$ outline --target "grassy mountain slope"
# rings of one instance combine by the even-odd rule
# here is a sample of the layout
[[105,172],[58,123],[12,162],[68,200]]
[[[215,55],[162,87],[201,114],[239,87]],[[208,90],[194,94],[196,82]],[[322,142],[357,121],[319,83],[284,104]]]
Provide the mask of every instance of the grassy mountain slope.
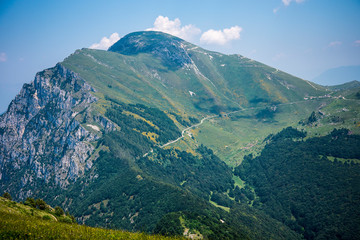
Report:
[[[79,74],[98,90],[97,96],[104,98],[112,96],[123,102],[140,103],[146,103],[164,110],[191,114],[218,113],[241,108],[260,103],[284,103],[302,100],[306,96],[316,96],[325,93],[324,89],[317,85],[297,78],[257,62],[238,55],[228,55],[207,51],[182,40],[160,32],[139,32],[128,35],[112,46],[108,52],[96,50],[85,49],[79,50],[64,60],[63,65]],[[170,61],[177,65],[169,66]]]
[[57,221],[56,217],[46,212],[21,204],[0,197],[0,238],[3,239],[135,239],[147,239],[151,240],[172,239],[182,239],[179,237],[167,237],[155,235],[151,235],[140,233],[132,233],[123,231],[109,230],[74,224],[61,223]]
[[[248,149],[248,145],[253,145],[274,131],[278,131],[287,126],[296,124],[299,120],[308,117],[311,112],[332,101],[332,99],[315,99],[330,93],[324,87],[295,77],[240,55],[229,55],[208,51],[178,38],[159,32],[137,32],[128,35],[121,39],[107,51],[84,49],[77,51],[66,59],[62,64],[76,72],[90,83],[98,91],[94,94],[101,99],[97,104],[99,111],[103,111],[110,105],[108,98],[127,103],[142,103],[181,116],[182,120],[189,122],[189,117],[201,118],[213,114],[229,113],[238,110],[242,110],[237,114],[232,114],[229,121],[225,118],[215,118],[215,124],[207,123],[201,133],[193,132],[197,142],[193,142],[191,138],[176,145],[182,149],[196,149],[197,144],[204,144],[214,149],[224,161],[235,166],[243,156],[238,149]],[[207,136],[219,135],[223,142]],[[185,128],[181,121],[177,121],[177,125],[181,128]]]
[[[262,107],[250,108],[234,113],[222,116],[217,116],[206,121],[200,126],[194,129],[189,130],[183,139],[172,145],[183,149],[196,148],[197,145],[203,144],[209,147],[224,161],[232,166],[236,166],[240,163],[244,156],[251,153],[258,154],[264,146],[263,139],[271,133],[275,133],[288,126],[306,130],[309,136],[319,136],[328,134],[335,128],[340,128],[344,127],[351,130],[353,133],[360,134],[360,129],[359,100],[355,98],[355,93],[350,93],[343,98],[324,98],[300,101],[293,103],[276,105],[276,110],[273,106],[273,110],[267,106]],[[312,123],[307,122],[313,111],[316,115],[316,120]],[[342,95],[338,91],[337,95]]]

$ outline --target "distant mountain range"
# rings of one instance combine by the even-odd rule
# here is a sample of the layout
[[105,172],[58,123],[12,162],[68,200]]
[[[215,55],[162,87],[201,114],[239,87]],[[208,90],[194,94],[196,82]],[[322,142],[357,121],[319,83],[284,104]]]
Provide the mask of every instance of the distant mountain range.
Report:
[[330,69],[322,73],[318,76],[312,79],[312,81],[321,85],[330,86],[342,84],[356,80],[356,81],[360,81],[360,66],[358,65],[356,66],[344,66]]
[[[275,155],[264,151],[276,149],[271,147],[277,133],[289,126],[298,129],[284,135],[282,144],[296,147],[298,135],[308,132],[308,139],[323,136],[331,143],[315,141],[311,156],[318,153],[323,160],[328,159],[322,166],[331,168],[330,160],[352,165],[351,181],[358,181],[358,154],[347,155],[342,153],[357,147],[357,138],[345,136],[360,134],[360,114],[359,107],[360,89],[358,81],[335,87],[326,87],[304,80],[240,55],[228,55],[203,49],[179,38],[160,32],[147,31],[130,33],[110,47],[108,51],[85,49],[78,50],[52,68],[39,72],[31,83],[25,85],[9,106],[8,110],[0,116],[0,191],[8,191],[18,202],[29,197],[43,198],[52,205],[59,205],[77,218],[78,222],[92,226],[150,232],[166,235],[183,235],[190,238],[221,239],[293,239],[326,237],[337,228],[330,225],[326,231],[317,231],[314,218],[302,216],[309,201],[284,200],[279,207],[277,198],[286,194],[268,190],[272,183],[265,170],[259,171],[260,177],[253,174],[263,162],[254,156]],[[348,148],[337,148],[341,153],[317,152],[315,145],[331,148],[332,140],[340,137],[329,135],[335,128],[348,128],[341,135]],[[353,213],[345,215],[351,223],[343,223],[347,232],[335,232],[341,237],[360,233],[354,226]],[[321,210],[321,217],[335,218],[322,203],[322,199],[317,199],[310,184],[307,190]],[[343,198],[339,195],[336,202],[349,201],[359,207],[358,189],[349,184],[346,188],[354,191],[354,196]],[[285,170],[301,176],[303,162],[293,162],[294,169]],[[332,181],[347,182],[346,174],[333,174]],[[321,177],[318,183],[327,186],[330,178]],[[275,178],[283,174],[278,168],[270,173]],[[297,188],[284,188],[298,196]],[[335,192],[340,184],[335,184],[328,188]],[[302,177],[295,177],[297,182],[288,186],[297,186]],[[309,158],[310,152],[303,150],[296,154],[305,154]],[[351,210],[355,215],[360,212],[356,207]],[[283,152],[293,157],[291,149]],[[271,200],[263,193],[271,193]]]

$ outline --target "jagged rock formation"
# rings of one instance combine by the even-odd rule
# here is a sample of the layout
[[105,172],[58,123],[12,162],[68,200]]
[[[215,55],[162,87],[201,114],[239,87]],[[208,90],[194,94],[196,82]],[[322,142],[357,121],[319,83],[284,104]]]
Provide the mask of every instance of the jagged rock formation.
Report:
[[[91,105],[98,100],[90,93],[96,91],[75,73],[58,64],[53,68],[45,70],[37,74],[33,82],[24,85],[21,91],[11,103],[6,113],[0,116],[0,178],[2,184],[7,184],[7,188],[21,189],[17,197],[22,198],[32,193],[23,191],[38,181],[57,185],[63,188],[83,174],[85,170],[91,168],[94,159],[90,157],[95,148],[91,142],[99,138],[98,134],[88,130],[78,121],[91,110]],[[109,130],[114,129],[115,125],[102,116],[95,116],[93,120],[98,122],[98,126],[104,126]],[[13,172],[18,172],[20,176],[14,176]],[[15,181],[15,177],[20,177],[21,181]]]

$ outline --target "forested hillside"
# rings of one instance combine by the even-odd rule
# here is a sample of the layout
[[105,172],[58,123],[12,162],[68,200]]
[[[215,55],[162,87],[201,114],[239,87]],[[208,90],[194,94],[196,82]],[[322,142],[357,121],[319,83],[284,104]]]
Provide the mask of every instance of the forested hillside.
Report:
[[254,205],[290,227],[299,233],[303,234],[306,239],[358,239],[360,232],[360,147],[360,136],[351,134],[347,129],[334,130],[327,136],[311,138],[304,140],[305,134],[292,128],[288,128],[275,135],[267,138],[268,143],[259,157],[247,156],[241,165],[235,169],[235,174],[245,180],[249,186],[253,187],[257,196]]
[[[106,115],[120,127],[122,131],[115,131],[104,135],[97,143],[101,149],[93,171],[78,181],[64,194],[58,198],[56,202],[70,202],[69,207],[82,222],[88,225],[133,230],[140,229],[147,232],[161,233],[167,235],[182,235],[186,228],[189,234],[197,233],[204,237],[212,239],[244,239],[256,237],[262,239],[266,235],[271,235],[277,238],[290,239],[299,237],[275,221],[260,212],[251,210],[247,205],[233,205],[231,211],[242,217],[236,218],[222,209],[216,207],[209,203],[209,198],[213,192],[225,193],[235,188],[232,176],[232,170],[207,148],[203,146],[198,147],[196,155],[175,149],[162,149],[153,144],[169,136],[176,137],[178,133],[166,115],[161,111],[140,105],[121,105],[114,103],[113,107],[107,111]],[[259,225],[253,225],[252,217],[267,219]],[[169,218],[175,220],[162,227],[164,221]],[[159,133],[155,139],[144,133]],[[146,156],[146,149],[153,148],[152,153]],[[283,229],[279,232],[274,231],[272,226]],[[134,117],[135,113],[144,118]]]

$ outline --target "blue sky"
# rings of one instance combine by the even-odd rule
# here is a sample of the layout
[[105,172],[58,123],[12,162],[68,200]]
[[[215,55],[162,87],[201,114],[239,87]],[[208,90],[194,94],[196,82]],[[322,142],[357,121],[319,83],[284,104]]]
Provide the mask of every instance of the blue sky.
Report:
[[131,32],[152,29],[162,30],[179,35],[204,48],[225,53],[237,53],[272,66],[299,77],[310,80],[328,69],[341,66],[360,65],[360,0],[208,0],[204,1],[196,0],[150,0],[117,1],[67,0],[57,1],[23,0],[14,1],[0,0],[0,112],[4,112],[10,102],[20,90],[23,84],[32,81],[37,72],[55,65],[77,49],[93,46],[101,41],[103,37],[116,39]]

